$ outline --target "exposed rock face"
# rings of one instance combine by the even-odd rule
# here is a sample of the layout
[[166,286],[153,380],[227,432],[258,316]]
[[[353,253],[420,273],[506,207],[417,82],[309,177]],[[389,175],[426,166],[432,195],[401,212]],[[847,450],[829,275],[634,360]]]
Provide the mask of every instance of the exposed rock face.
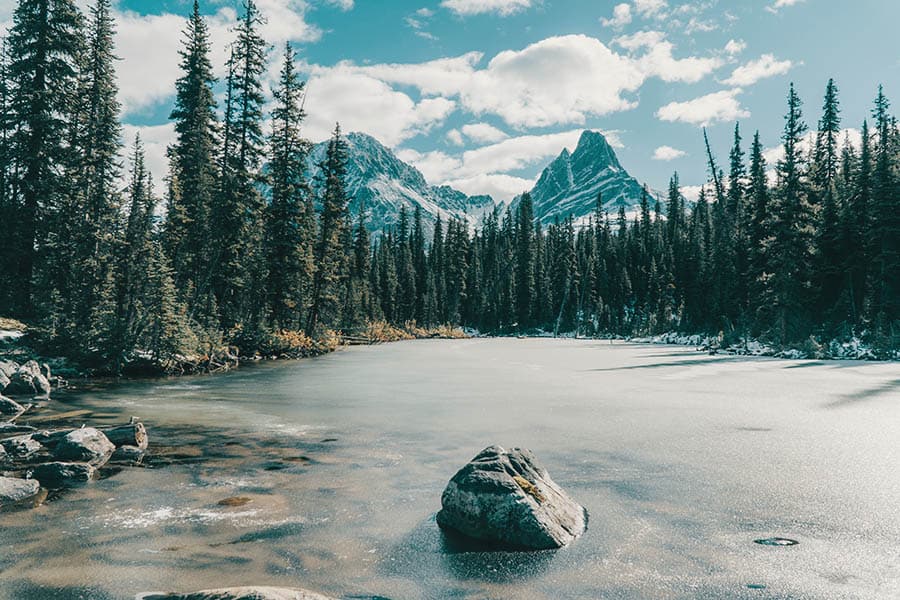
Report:
[[81,463],[52,462],[39,465],[33,469],[31,477],[39,482],[44,487],[48,489],[59,489],[84,483],[93,479],[96,471],[92,465]]
[[15,372],[10,375],[10,382],[4,391],[9,395],[13,396],[48,397],[51,391],[51,386],[48,379],[41,371],[41,369],[37,362],[32,360],[19,367]]
[[[602,194],[603,208],[614,220],[620,205],[629,210],[639,204],[642,192],[641,184],[625,171],[604,135],[594,131],[584,131],[573,153],[566,149],[544,170],[531,192],[535,218],[544,225],[573,216],[577,223],[586,221],[587,217],[596,214],[598,194]],[[513,208],[518,205],[521,196],[514,199]]]
[[138,595],[136,600],[335,600],[328,597],[307,590],[269,587],[240,587],[201,591],[192,593],[147,593]]
[[38,496],[40,492],[40,486],[38,482],[34,480],[0,477],[0,507],[6,507],[17,504],[20,504]]
[[529,450],[514,448],[508,451],[499,446],[490,446],[480,453],[451,479],[442,495],[442,509],[437,515],[437,523],[442,527],[452,529],[470,537],[516,549],[550,549],[563,547],[585,532],[587,518],[586,510],[575,502],[555,483]]
[[84,428],[71,431],[57,444],[53,451],[54,456],[60,460],[85,462],[98,467],[106,463],[114,452],[116,448],[103,433],[94,428]]

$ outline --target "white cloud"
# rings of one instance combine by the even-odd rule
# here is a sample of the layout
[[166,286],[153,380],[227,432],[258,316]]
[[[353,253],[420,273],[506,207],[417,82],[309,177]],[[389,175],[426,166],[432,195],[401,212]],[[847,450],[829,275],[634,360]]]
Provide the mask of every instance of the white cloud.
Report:
[[704,186],[681,186],[680,190],[685,199],[691,202],[696,202],[699,198],[700,193]]
[[800,3],[806,0],[776,0],[774,4],[765,8],[770,12],[775,13],[782,8],[793,6]]
[[140,134],[145,153],[145,163],[148,170],[153,176],[155,191],[158,196],[163,197],[165,190],[165,185],[163,179],[168,175],[168,160],[166,154],[167,149],[175,140],[174,123],[166,123],[161,125],[145,126],[139,126],[124,124],[123,129],[124,154],[126,159],[126,172],[129,167],[136,133]]
[[476,115],[495,114],[514,127],[541,127],[559,124],[583,124],[589,115],[598,116],[634,108],[635,102],[625,98],[623,94],[636,91],[647,77],[636,60],[615,53],[597,39],[583,35],[570,35],[545,39],[520,50],[509,50],[498,53],[484,68],[477,68],[483,56],[476,51],[457,57],[416,64],[392,64],[351,67],[356,70],[390,83],[415,86],[425,95],[458,96],[463,107]]
[[628,51],[633,55],[639,50],[644,49],[644,54],[633,59],[646,77],[656,76],[667,82],[678,82],[695,83],[711,73],[722,64],[722,59],[714,57],[689,57],[681,59],[677,59],[673,56],[674,44],[666,40],[666,35],[659,31],[641,31],[630,35],[620,36],[614,39],[614,43]]
[[344,11],[348,11],[354,9],[354,0],[327,0],[328,4],[334,5]]
[[[178,52],[182,46],[182,33],[186,25],[186,16],[169,13],[142,15],[132,11],[116,12],[117,31],[116,52],[122,58],[116,65],[120,88],[120,96],[125,114],[138,112],[172,96],[176,79],[180,76]],[[305,0],[257,0],[257,5],[267,21],[260,32],[270,44],[279,47],[286,41],[315,41],[321,37],[321,31],[304,21],[308,6]],[[213,64],[218,76],[224,76],[228,45],[233,38],[233,29],[239,16],[232,8],[225,7],[206,18],[209,29]],[[279,58],[275,52],[271,58],[276,63]]]
[[487,146],[467,151],[463,155],[463,173],[475,174],[480,172],[503,173],[524,169],[559,154],[563,148],[574,149],[583,130],[579,129],[557,133],[541,135],[525,135],[512,138]]
[[489,194],[496,201],[508,203],[515,197],[524,192],[530,191],[537,181],[504,174],[481,174],[470,177],[450,180],[445,183],[469,195]]
[[619,29],[632,22],[631,6],[626,3],[622,3],[615,6],[613,10],[613,16],[609,19],[604,18],[600,21],[604,26]]
[[[847,141],[852,147],[858,150],[861,148],[862,140],[862,135],[860,130],[855,128],[847,128],[840,131],[837,136],[838,144],[838,151],[842,151]],[[780,143],[779,145],[767,148],[763,151],[763,155],[769,168],[774,168],[777,163],[784,158],[784,147]],[[815,147],[816,139],[819,133],[815,131],[809,131],[804,136],[799,143],[799,147],[802,153],[807,154]]]
[[443,0],[440,5],[461,16],[468,16],[489,13],[494,13],[504,17],[526,9],[532,5],[532,0]]
[[674,122],[683,122],[698,125],[707,125],[719,121],[727,122],[749,117],[750,113],[742,107],[736,96],[741,93],[740,87],[729,90],[723,90],[683,102],[672,102],[660,108],[656,114],[660,120]]
[[663,161],[671,161],[686,155],[686,152],[666,145],[655,148],[653,158],[654,160]]
[[[450,185],[468,194],[489,194],[500,200],[507,201],[516,195],[533,187],[534,181],[512,174],[541,164],[556,156],[565,148],[574,149],[582,133],[581,128],[562,132],[540,135],[526,135],[509,138],[499,142],[464,152],[460,155],[452,155],[440,151],[420,152],[410,149],[397,150],[397,156],[419,169],[430,183]],[[622,146],[615,132],[604,132],[611,145]]]
[[451,129],[446,135],[447,140],[452,144],[456,146],[460,146],[464,145],[464,142],[462,134],[458,129]]
[[462,133],[471,140],[478,143],[491,143],[500,141],[509,137],[507,133],[487,123],[475,123],[462,126]]
[[667,3],[666,0],[634,0],[634,6],[637,13],[644,17],[659,17],[663,16],[664,11],[667,7]]
[[743,40],[736,40],[732,39],[725,45],[725,51],[728,55],[733,56],[741,53],[746,49],[747,45]]
[[763,79],[774,76],[781,75],[788,72],[792,68],[793,64],[790,60],[779,61],[771,54],[764,54],[759,59],[753,60],[735,69],[730,77],[723,82],[727,85],[734,86],[750,86]]
[[303,132],[314,140],[327,139],[338,120],[345,131],[364,131],[389,146],[394,146],[443,122],[456,107],[456,101],[441,97],[424,98],[416,102],[408,95],[394,89],[383,81],[348,65],[338,65],[332,68],[316,67],[311,69],[306,106],[309,114]]

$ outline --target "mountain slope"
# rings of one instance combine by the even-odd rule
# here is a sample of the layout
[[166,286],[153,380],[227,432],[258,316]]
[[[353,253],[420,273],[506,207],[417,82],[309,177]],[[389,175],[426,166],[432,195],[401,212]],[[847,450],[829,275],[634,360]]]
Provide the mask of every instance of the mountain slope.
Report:
[[[416,168],[402,161],[373,137],[362,133],[354,132],[345,136],[348,148],[347,183],[348,192],[351,198],[350,211],[355,221],[361,205],[367,210],[368,226],[371,231],[378,232],[397,223],[402,206],[406,208],[411,219],[417,207],[421,207],[426,228],[430,232],[438,215],[445,221],[452,218],[460,219],[474,225],[480,223],[483,215],[494,207],[494,200],[489,196],[469,196],[447,186],[431,186]],[[313,184],[317,186],[318,165],[324,161],[328,141],[314,145],[308,161],[308,171]]]
[[601,133],[584,130],[573,153],[566,149],[543,171],[535,186],[530,192],[534,203],[534,213],[537,220],[544,224],[552,223],[557,217],[561,220],[571,215],[577,220],[595,213],[598,193],[602,193],[604,209],[612,213],[616,212],[620,204],[624,204],[627,209],[639,204],[642,188],[638,181],[627,173],[620,163],[613,149]]

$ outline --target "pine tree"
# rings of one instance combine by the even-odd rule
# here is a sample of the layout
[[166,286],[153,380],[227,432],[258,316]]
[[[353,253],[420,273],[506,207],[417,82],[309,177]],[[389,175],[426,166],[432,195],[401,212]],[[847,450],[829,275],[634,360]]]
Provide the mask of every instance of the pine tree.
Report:
[[216,104],[213,88],[216,82],[210,60],[210,44],[208,27],[199,10],[199,3],[195,0],[184,34],[183,48],[179,51],[181,75],[176,83],[175,105],[170,117],[175,123],[176,140],[169,152],[172,168],[170,183],[178,182],[170,195],[166,234],[169,259],[175,270],[175,286],[190,303],[190,312],[208,324],[218,322],[215,305],[211,292],[212,259],[215,251],[212,215],[217,186],[216,150],[218,143],[218,124],[215,112]]
[[873,199],[870,227],[872,238],[871,302],[870,313],[880,331],[878,335],[900,337],[900,331],[896,323],[900,318],[900,189],[895,172],[898,152],[896,123],[889,114],[890,104],[884,93],[880,85],[873,110],[877,137],[874,161],[872,193]]
[[[294,52],[287,43],[278,87],[274,91],[276,105],[272,112],[272,134],[270,140],[270,169],[271,201],[268,207],[266,245],[269,309],[272,326],[276,329],[297,329],[305,315],[314,269],[312,250],[315,223],[310,187],[305,175],[306,161],[311,148],[310,142],[301,136],[301,128],[305,115],[302,105],[305,86],[296,73]],[[365,255],[369,253],[368,242],[366,238]]]
[[71,277],[71,314],[67,320],[74,325],[67,344],[78,341],[106,354],[105,347],[111,343],[111,330],[115,291],[113,283],[120,203],[117,187],[121,169],[119,161],[121,128],[119,121],[120,104],[117,99],[118,89],[116,82],[114,45],[115,27],[109,0],[97,0],[90,13],[87,46],[81,79],[81,94],[76,119],[78,126],[74,150],[77,154],[70,180],[74,185],[70,186],[64,219],[72,224],[72,261],[69,266]]
[[[60,213],[67,200],[64,173],[72,167],[72,147],[78,78],[84,47],[84,19],[73,0],[21,0],[15,10],[8,40],[9,56],[9,80],[15,88],[10,111],[18,122],[11,143],[12,160],[16,169],[16,195],[9,241],[15,261],[2,284],[9,287],[12,300],[10,308],[16,315],[35,316],[34,287],[37,274],[41,276],[44,296],[64,296],[69,290],[60,289],[67,257],[61,256],[58,231]],[[58,310],[51,300],[44,305],[47,311]],[[58,315],[48,315],[48,320],[55,322]]]
[[339,325],[338,304],[342,278],[344,277],[345,253],[343,243],[346,224],[345,215],[348,201],[345,182],[347,155],[347,145],[341,134],[340,126],[337,125],[329,142],[324,162],[321,166],[324,183],[321,202],[322,206],[314,252],[316,270],[314,275],[310,309],[307,317],[306,330],[309,335],[314,335],[322,324],[327,327]]
[[817,307],[821,315],[835,319],[848,316],[831,314],[835,309],[842,290],[844,265],[841,244],[841,234],[836,185],[839,161],[838,152],[838,137],[840,129],[840,112],[837,95],[837,88],[831,78],[826,88],[822,117],[819,122],[811,169],[811,194],[819,208],[817,223],[815,291],[817,295]]
[[262,129],[264,96],[262,78],[266,68],[266,44],[258,32],[264,21],[253,0],[246,0],[245,12],[236,29],[237,37],[231,49],[227,84],[222,156],[216,206],[213,216],[216,230],[216,259],[213,264],[214,284],[222,326],[225,332],[240,327],[242,337],[255,336],[261,318],[255,298],[260,290],[264,267],[260,249],[264,232],[264,201],[258,187],[261,177],[259,171],[264,152],[264,142]]
[[770,302],[773,313],[773,334],[778,342],[787,343],[801,339],[806,332],[810,281],[810,267],[813,227],[811,209],[808,202],[805,164],[801,143],[806,127],[802,119],[801,102],[792,83],[788,97],[788,110],[783,137],[784,157],[779,161],[776,169],[778,180],[770,214],[771,234],[768,262],[772,270]]
[[534,235],[534,220],[532,199],[529,193],[524,193],[517,208],[516,229],[516,307],[518,326],[520,331],[532,326],[533,305],[535,296],[535,278]]

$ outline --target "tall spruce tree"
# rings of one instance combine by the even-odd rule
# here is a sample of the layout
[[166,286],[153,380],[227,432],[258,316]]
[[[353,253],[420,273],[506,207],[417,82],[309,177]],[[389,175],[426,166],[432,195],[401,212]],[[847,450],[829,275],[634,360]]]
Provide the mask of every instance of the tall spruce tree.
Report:
[[253,0],[245,0],[245,12],[236,29],[237,38],[232,46],[228,68],[223,145],[217,200],[213,214],[216,241],[213,282],[222,326],[225,331],[240,329],[239,337],[256,336],[262,315],[256,300],[263,287],[265,263],[261,251],[264,234],[264,201],[259,188],[261,162],[265,152],[262,128],[264,96],[262,78],[266,68],[266,44],[258,32],[264,21]]
[[323,182],[321,204],[322,205],[314,251],[316,269],[314,277],[310,305],[305,330],[311,335],[315,334],[321,326],[330,327],[339,325],[339,294],[346,264],[346,249],[343,245],[345,237],[347,203],[348,199],[345,179],[346,175],[348,152],[346,142],[342,136],[340,126],[336,125],[328,146],[321,168]]
[[524,193],[517,208],[516,229],[516,312],[519,330],[525,330],[532,326],[532,318],[535,293],[534,221],[533,204],[530,193]]
[[788,111],[785,118],[785,126],[782,138],[784,155],[776,167],[778,181],[773,198],[773,206],[770,213],[771,237],[768,260],[772,273],[769,299],[773,311],[772,332],[777,342],[786,343],[800,340],[807,331],[810,282],[810,268],[813,228],[813,217],[808,198],[808,188],[804,155],[801,144],[806,128],[802,118],[801,101],[792,83],[788,97]]
[[176,139],[169,152],[172,168],[169,185],[177,184],[170,192],[166,226],[166,234],[168,255],[175,272],[175,286],[190,304],[189,311],[208,327],[219,324],[211,286],[212,263],[215,250],[215,229],[212,220],[218,177],[216,162],[219,128],[216,116],[216,103],[213,88],[216,81],[210,59],[210,43],[208,27],[195,0],[184,34],[183,47],[179,52],[181,75],[176,82],[176,99],[170,118],[175,121]]
[[[311,148],[310,142],[302,137],[301,129],[304,118],[303,99],[305,84],[298,76],[295,65],[296,57],[291,46],[287,43],[278,87],[273,91],[276,103],[272,113],[272,134],[270,140],[270,171],[271,201],[268,207],[266,245],[269,309],[272,326],[276,329],[298,329],[305,317],[314,269],[312,250],[315,222],[311,189],[305,174],[307,158]],[[370,250],[366,241],[366,254]]]
[[10,151],[16,171],[16,189],[8,241],[15,261],[4,274],[3,286],[8,286],[13,314],[46,317],[46,323],[57,322],[59,315],[46,314],[58,310],[55,302],[44,303],[43,315],[35,315],[34,288],[38,274],[42,280],[43,297],[61,297],[69,292],[60,288],[66,262],[58,229],[61,224],[60,213],[67,203],[65,173],[72,169],[75,157],[72,148],[79,75],[84,47],[84,19],[73,0],[21,0],[15,10],[9,36],[9,81],[14,89],[10,111],[17,121]]

